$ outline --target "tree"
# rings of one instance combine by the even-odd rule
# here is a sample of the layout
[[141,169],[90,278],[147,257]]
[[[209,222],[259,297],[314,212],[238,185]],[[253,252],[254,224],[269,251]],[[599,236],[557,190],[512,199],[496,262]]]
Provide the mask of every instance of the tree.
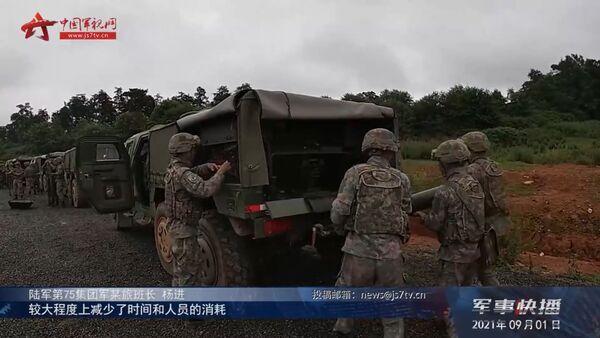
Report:
[[252,89],[251,85],[248,83],[242,83],[241,85],[236,88],[235,92],[239,92],[239,91]]
[[191,105],[195,105],[196,103],[196,99],[193,97],[185,93],[180,91],[178,94],[178,95],[172,97],[171,100],[179,101],[180,102],[184,103],[188,103]]
[[201,108],[201,109],[207,107],[209,104],[208,98],[206,94],[206,90],[200,86],[198,86],[195,93],[194,94],[195,101],[197,106]]
[[127,112],[118,116],[115,122],[114,126],[116,134],[121,138],[125,139],[139,132],[146,130],[148,121],[145,115],[141,112]]
[[90,108],[94,117],[93,120],[102,123],[113,123],[118,115],[117,110],[111,98],[107,93],[101,90],[99,92],[93,95],[88,102]]
[[213,98],[211,103],[212,107],[216,105],[225,99],[230,96],[230,93],[227,86],[219,86],[214,94],[213,92]]
[[154,110],[151,115],[150,120],[155,124],[169,123],[175,121],[179,118],[181,114],[198,109],[199,108],[191,103],[177,100],[173,99],[168,99],[161,102]]
[[147,94],[148,90],[147,89],[131,88],[127,91],[122,93],[123,101],[123,112],[140,112],[146,116],[150,116],[150,115],[155,107],[155,102],[152,96]]

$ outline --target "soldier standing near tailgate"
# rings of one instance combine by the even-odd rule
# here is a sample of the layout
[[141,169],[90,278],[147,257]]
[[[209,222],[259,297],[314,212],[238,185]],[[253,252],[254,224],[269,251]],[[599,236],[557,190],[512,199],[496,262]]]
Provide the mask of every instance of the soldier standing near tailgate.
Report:
[[470,163],[468,167],[468,171],[481,185],[485,194],[485,229],[486,233],[480,246],[482,255],[478,262],[477,268],[474,272],[483,286],[499,286],[494,264],[499,253],[498,248],[498,238],[506,234],[510,223],[508,216],[509,213],[505,201],[505,194],[502,170],[496,162],[487,157],[487,152],[490,148],[490,144],[487,137],[483,132],[475,131],[464,135],[460,138],[467,146],[471,152]]
[[[438,146],[435,153],[441,171],[446,180],[443,186],[435,193],[429,213],[417,212],[416,214],[423,219],[426,227],[437,233],[441,244],[438,253],[438,257],[441,263],[441,269],[440,286],[472,286],[473,279],[468,277],[480,257],[479,242],[483,239],[485,218],[484,203],[484,194],[480,184],[466,171],[470,153],[466,145],[461,140],[448,140]],[[452,321],[447,318],[448,332],[449,337],[456,337]]]
[[[340,185],[338,194],[332,205],[331,220],[340,232],[342,227],[346,232],[346,239],[343,247],[344,257],[336,286],[358,287],[365,286],[398,287],[404,285],[403,274],[404,260],[401,251],[401,246],[408,241],[409,235],[407,214],[411,212],[410,183],[406,175],[390,165],[399,149],[395,135],[387,129],[377,128],[365,133],[361,150],[369,156],[367,163],[355,165],[347,171]],[[402,318],[383,318],[384,337],[404,337],[404,323]],[[353,327],[353,319],[341,318],[335,324],[334,331],[340,334],[349,334]]]
[[169,166],[165,175],[165,200],[169,222],[167,226],[172,241],[173,265],[173,286],[199,286],[198,275],[200,271],[199,252],[200,248],[196,239],[198,223],[202,215],[202,206],[198,199],[210,197],[218,191],[224,179],[224,174],[231,169],[231,165],[226,161],[220,166],[210,163],[194,167],[193,164],[200,146],[200,139],[188,133],[179,133],[172,136],[169,142],[168,148],[171,158]]
[[54,159],[54,168],[53,177],[56,196],[56,205],[61,207],[65,207],[65,188],[64,171],[63,162],[62,158],[58,157]]
[[54,167],[53,159],[48,158],[43,165],[42,169],[45,173],[45,179],[47,183],[47,192],[46,190],[48,201],[48,206],[55,206],[57,202],[56,189],[54,177],[55,165]]
[[16,161],[11,170],[12,182],[12,189],[13,199],[18,200],[23,199],[24,191],[25,177],[24,175],[25,173],[20,162]]
[[24,173],[25,179],[25,197],[28,198],[32,195],[35,194],[35,183],[34,183],[37,176],[37,173],[35,167],[35,163],[36,162],[32,161],[26,166]]

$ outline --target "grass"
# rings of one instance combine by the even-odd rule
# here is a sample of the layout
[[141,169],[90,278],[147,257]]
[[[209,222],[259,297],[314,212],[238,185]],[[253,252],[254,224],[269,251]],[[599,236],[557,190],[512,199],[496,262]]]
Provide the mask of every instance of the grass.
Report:
[[526,196],[530,196],[534,194],[536,190],[534,186],[532,185],[526,185],[522,183],[518,183],[516,184],[507,184],[506,187],[506,191],[509,195],[514,196],[522,197]]

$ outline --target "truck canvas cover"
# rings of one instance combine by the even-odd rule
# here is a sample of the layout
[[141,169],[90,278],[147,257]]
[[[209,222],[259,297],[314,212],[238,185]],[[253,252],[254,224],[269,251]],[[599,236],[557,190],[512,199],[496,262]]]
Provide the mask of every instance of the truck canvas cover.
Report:
[[[288,93],[280,91],[254,90],[259,99],[261,106],[261,119],[284,120],[290,119],[294,120],[337,119],[363,119],[394,118],[393,109],[369,103],[362,103],[309,96],[305,95]],[[200,122],[220,116],[235,113],[237,102],[248,90],[233,94],[213,108],[187,114],[177,121],[181,131]]]

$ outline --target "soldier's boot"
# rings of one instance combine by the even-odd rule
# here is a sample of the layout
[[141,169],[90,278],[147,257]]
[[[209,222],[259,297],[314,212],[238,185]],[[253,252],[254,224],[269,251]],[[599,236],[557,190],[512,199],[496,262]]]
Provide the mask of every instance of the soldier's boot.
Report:
[[341,335],[349,335],[352,331],[354,324],[354,320],[350,318],[338,318],[334,326],[333,331]]
[[483,287],[484,286],[499,286],[500,284],[497,278],[495,267],[493,265],[491,266],[486,266],[481,268],[479,272],[479,279]]
[[384,331],[384,338],[404,338],[404,323],[403,319],[397,318],[384,318],[382,320]]

